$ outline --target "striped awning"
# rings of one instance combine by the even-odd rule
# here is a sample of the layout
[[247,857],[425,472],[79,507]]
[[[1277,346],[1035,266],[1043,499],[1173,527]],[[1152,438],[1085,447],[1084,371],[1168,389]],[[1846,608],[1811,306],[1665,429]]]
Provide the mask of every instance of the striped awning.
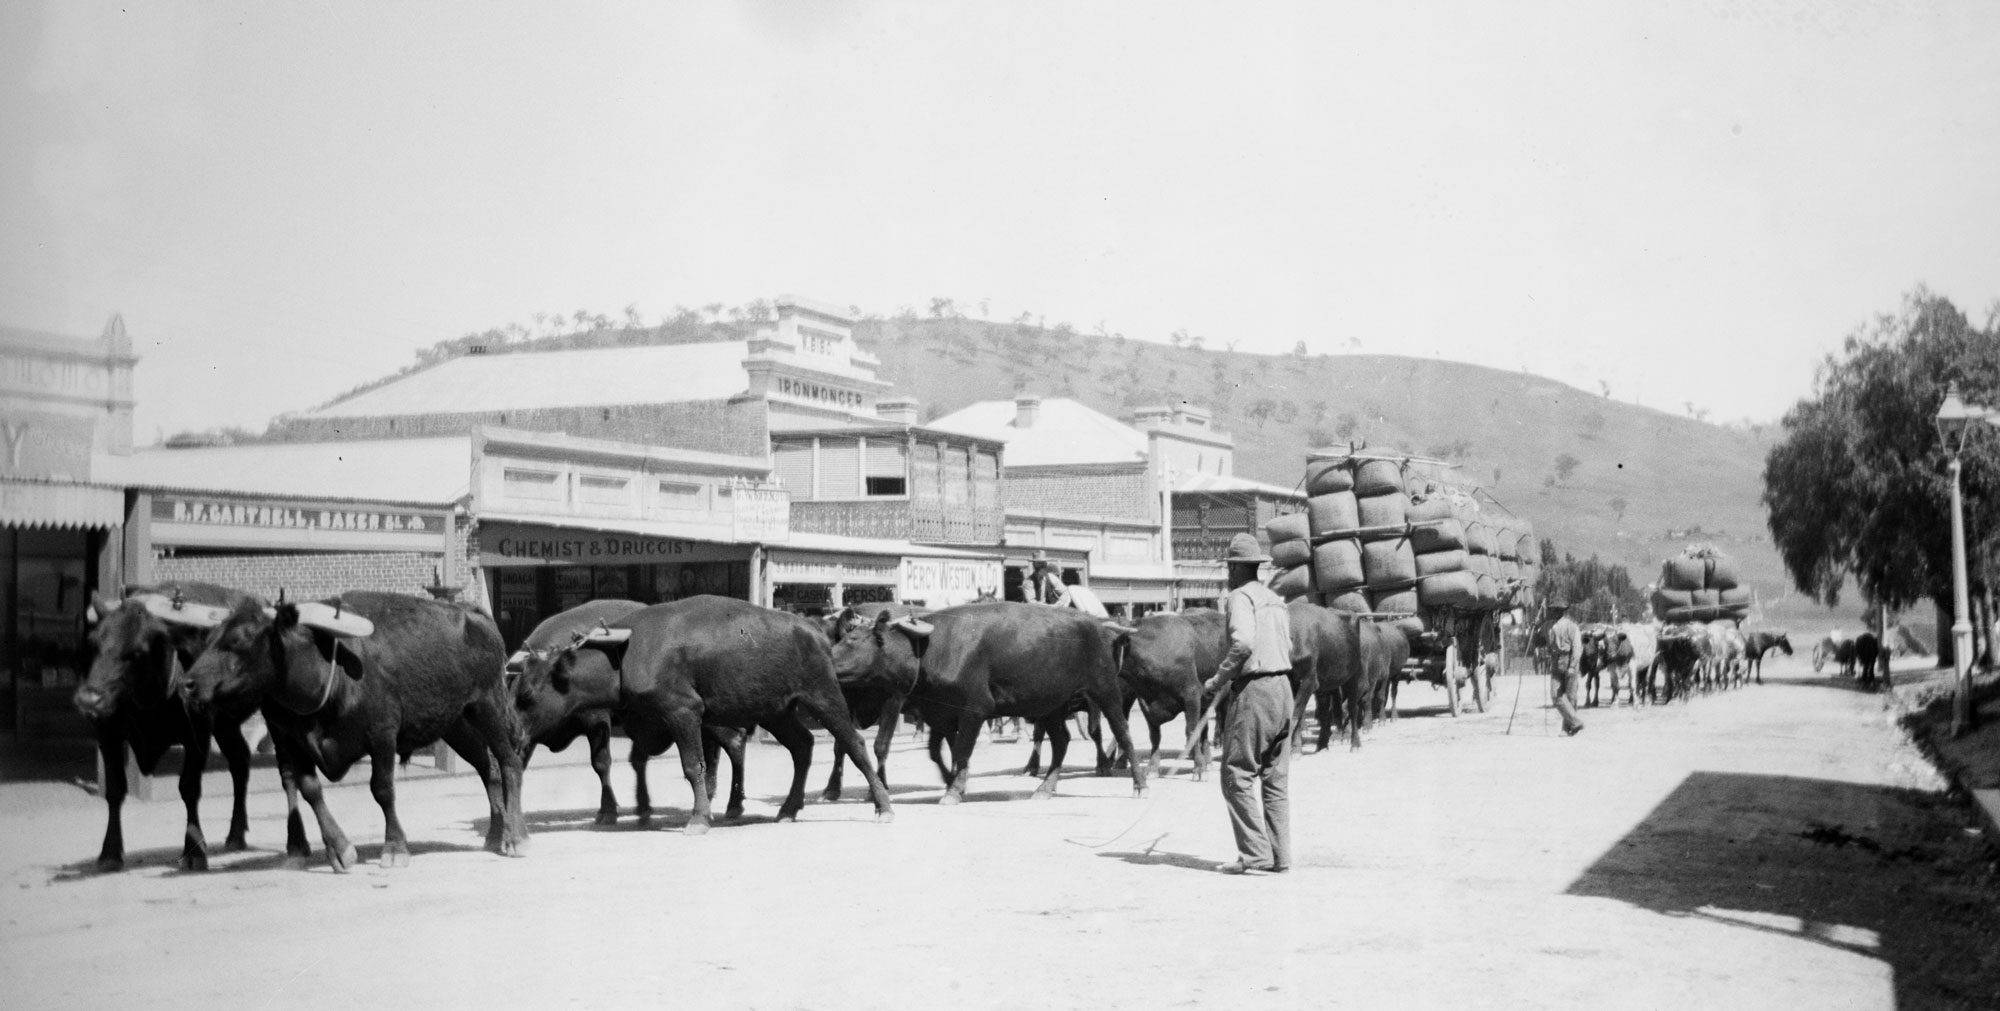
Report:
[[93,528],[103,529],[120,526],[124,521],[124,494],[122,488],[80,484],[0,480],[0,527]]

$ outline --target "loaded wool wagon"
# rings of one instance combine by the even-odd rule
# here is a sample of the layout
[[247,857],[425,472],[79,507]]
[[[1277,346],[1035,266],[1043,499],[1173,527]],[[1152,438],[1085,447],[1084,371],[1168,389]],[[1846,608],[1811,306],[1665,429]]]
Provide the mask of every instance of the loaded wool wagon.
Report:
[[1486,685],[1472,674],[1482,655],[1499,643],[1497,616],[1527,604],[1539,573],[1537,543],[1528,522],[1481,505],[1478,491],[1444,479],[1454,464],[1412,456],[1351,450],[1309,453],[1304,481],[1307,511],[1276,517],[1266,525],[1276,569],[1270,586],[1286,599],[1305,598],[1329,608],[1360,613],[1394,625],[1409,638],[1411,659],[1398,676],[1444,686],[1454,716],[1460,711],[1460,688],[1470,680],[1474,705],[1485,711]]

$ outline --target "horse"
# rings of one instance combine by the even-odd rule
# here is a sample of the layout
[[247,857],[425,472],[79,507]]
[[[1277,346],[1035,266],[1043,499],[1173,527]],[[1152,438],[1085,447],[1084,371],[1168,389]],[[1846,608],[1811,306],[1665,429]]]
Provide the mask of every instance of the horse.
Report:
[[1746,665],[1749,673],[1754,674],[1756,683],[1762,685],[1762,665],[1766,654],[1773,648],[1779,649],[1787,656],[1793,656],[1794,652],[1786,630],[1757,630],[1745,634],[1746,646]]

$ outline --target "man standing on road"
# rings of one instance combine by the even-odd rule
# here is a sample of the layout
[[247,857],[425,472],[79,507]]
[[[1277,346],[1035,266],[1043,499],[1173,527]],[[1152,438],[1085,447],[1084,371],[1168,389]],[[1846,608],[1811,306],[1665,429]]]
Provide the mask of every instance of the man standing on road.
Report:
[[1288,790],[1292,701],[1289,673],[1292,665],[1289,614],[1285,603],[1257,578],[1261,564],[1269,560],[1253,534],[1239,533],[1232,539],[1226,556],[1229,590],[1224,606],[1230,647],[1216,675],[1204,685],[1205,692],[1221,691],[1223,754],[1221,782],[1240,858],[1216,868],[1225,874],[1283,873],[1290,865]]
[[1585,727],[1577,715],[1576,706],[1579,679],[1578,666],[1581,649],[1581,634],[1578,624],[1567,615],[1567,602],[1558,596],[1548,601],[1547,611],[1552,617],[1546,638],[1551,674],[1554,680],[1554,706],[1561,715],[1565,734],[1573,736]]

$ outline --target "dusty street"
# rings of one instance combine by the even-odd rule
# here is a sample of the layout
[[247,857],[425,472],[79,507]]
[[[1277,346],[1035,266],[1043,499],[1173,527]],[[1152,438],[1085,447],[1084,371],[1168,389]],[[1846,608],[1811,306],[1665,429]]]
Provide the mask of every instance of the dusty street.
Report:
[[[0,786],[0,997],[9,1008],[148,1007],[811,1007],[1031,1006],[1126,1007],[1908,1008],[2000,1005],[1996,887],[1970,822],[1873,697],[1812,674],[1805,662],[1773,660],[1763,685],[1664,709],[1584,710],[1588,731],[1566,740],[1529,680],[1508,735],[1515,685],[1503,680],[1496,712],[1453,719],[1436,714],[1444,696],[1422,684],[1403,692],[1408,719],[1378,727],[1361,751],[1302,756],[1293,766],[1297,869],[1285,876],[1230,879],[1208,869],[1233,854],[1215,781],[1191,783],[1178,761],[1142,802],[1124,778],[1096,779],[1074,749],[1060,798],[1033,803],[1019,770],[1027,745],[980,746],[969,803],[939,808],[936,773],[906,732],[889,764],[897,820],[878,826],[852,784],[842,804],[810,803],[796,826],[769,822],[789,770],[777,746],[753,748],[750,817],[696,839],[679,833],[686,793],[675,762],[654,764],[655,823],[592,827],[597,785],[578,751],[536,758],[525,787],[535,834],[526,860],[483,853],[484,797],[470,775],[413,780],[400,792],[415,859],[406,871],[374,867],[382,822],[360,771],[328,795],[367,863],[351,875],[280,868],[282,796],[268,767],[253,781],[251,853],[218,856],[206,875],[177,872],[180,808],[170,783],[126,810],[131,869],[103,877],[88,872],[102,831],[102,803],[62,782]],[[212,789],[203,809],[212,841],[221,838],[228,802]],[[632,776],[621,766],[617,782],[629,811]],[[823,738],[812,787],[826,774]]]

